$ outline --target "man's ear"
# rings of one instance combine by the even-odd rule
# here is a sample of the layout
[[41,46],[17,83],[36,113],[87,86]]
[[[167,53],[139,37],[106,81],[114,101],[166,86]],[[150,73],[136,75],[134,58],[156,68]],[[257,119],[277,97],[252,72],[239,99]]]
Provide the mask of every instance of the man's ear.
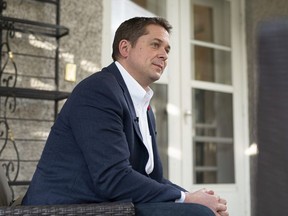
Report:
[[123,39],[123,41],[122,39],[119,43],[119,51],[121,56],[125,58],[128,56],[131,45],[129,41]]

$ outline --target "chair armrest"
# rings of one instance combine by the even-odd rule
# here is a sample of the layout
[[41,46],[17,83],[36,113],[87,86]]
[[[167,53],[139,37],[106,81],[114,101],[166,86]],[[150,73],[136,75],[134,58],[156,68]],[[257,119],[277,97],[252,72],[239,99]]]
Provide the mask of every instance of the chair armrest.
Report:
[[122,203],[116,202],[118,203],[108,203],[86,204],[53,205],[37,206],[26,206],[4,207],[0,207],[0,215],[10,216],[11,215],[15,215],[19,216],[23,215],[39,215],[37,216],[46,215],[44,216],[51,215],[62,215],[77,216],[81,215],[86,216],[84,215],[95,216],[103,216],[107,215],[111,216],[115,215],[116,216],[124,216],[135,215],[134,205],[131,203]]

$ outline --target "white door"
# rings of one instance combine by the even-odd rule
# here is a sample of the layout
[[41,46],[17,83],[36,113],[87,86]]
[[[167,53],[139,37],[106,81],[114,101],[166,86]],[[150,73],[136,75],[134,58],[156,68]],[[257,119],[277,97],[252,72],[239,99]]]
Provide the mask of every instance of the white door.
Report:
[[[158,134],[158,142],[164,169],[164,174],[171,180],[189,190],[193,191],[204,187],[214,189],[216,193],[227,199],[230,215],[237,216],[250,216],[249,158],[244,153],[248,145],[248,129],[247,96],[244,39],[244,33],[243,18],[239,17],[243,12],[242,0],[135,0],[131,1],[125,0],[104,1],[104,9],[108,22],[106,26],[112,21],[112,29],[114,21],[120,22],[120,17],[151,15],[155,14],[166,17],[173,27],[171,38],[171,51],[169,57],[168,67],[163,77],[152,86],[156,93],[152,105],[156,115]],[[107,39],[106,48],[110,46],[112,36],[108,37],[103,35],[104,46]],[[113,30],[107,28],[108,35],[113,35]],[[110,57],[110,53],[104,50],[103,55]],[[117,8],[117,13],[114,18],[113,9]],[[120,3],[126,6],[119,6]]]
[[247,106],[245,79],[245,75],[243,42],[241,37],[244,33],[241,28],[240,15],[240,1],[216,0],[180,0],[179,4],[180,44],[180,93],[181,121],[182,153],[182,185],[191,190],[204,187],[213,189],[219,194],[228,200],[230,216],[249,216],[249,174],[248,157],[243,153],[248,145]]

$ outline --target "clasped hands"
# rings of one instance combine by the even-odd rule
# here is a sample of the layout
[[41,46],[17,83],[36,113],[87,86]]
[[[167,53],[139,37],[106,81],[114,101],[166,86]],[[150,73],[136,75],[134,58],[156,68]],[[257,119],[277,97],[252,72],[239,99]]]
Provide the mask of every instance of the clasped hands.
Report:
[[184,202],[187,203],[197,203],[205,206],[209,208],[214,212],[215,216],[229,216],[229,214],[227,211],[227,201],[224,199],[215,194],[213,190],[209,190],[204,188],[194,192],[186,192],[186,196]]

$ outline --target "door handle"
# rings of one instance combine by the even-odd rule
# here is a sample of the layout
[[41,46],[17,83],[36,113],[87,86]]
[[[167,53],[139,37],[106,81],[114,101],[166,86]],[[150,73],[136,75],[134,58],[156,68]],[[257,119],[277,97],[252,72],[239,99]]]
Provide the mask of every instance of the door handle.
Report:
[[184,113],[184,117],[188,117],[192,116],[192,111],[190,110],[186,110]]

